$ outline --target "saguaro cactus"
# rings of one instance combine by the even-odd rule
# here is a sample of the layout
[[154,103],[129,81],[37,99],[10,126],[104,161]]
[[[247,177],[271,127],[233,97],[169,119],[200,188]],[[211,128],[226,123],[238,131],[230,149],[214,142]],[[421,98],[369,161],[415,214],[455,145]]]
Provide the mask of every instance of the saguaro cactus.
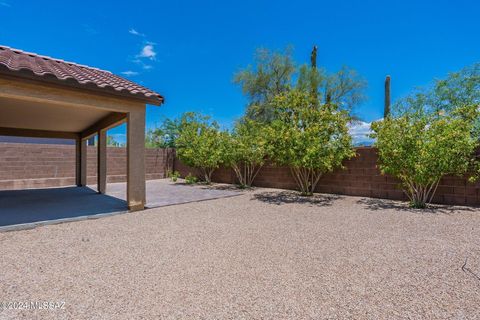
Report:
[[387,74],[385,81],[385,94],[384,113],[384,118],[387,118],[390,114],[391,101],[391,97],[390,92],[391,94],[390,88],[391,90],[390,85],[391,77],[388,75]]
[[319,82],[317,70],[317,47],[318,46],[314,45],[311,54],[311,68],[310,79],[311,85],[310,83],[311,89],[310,87],[312,99],[314,102],[314,107],[318,107],[319,106],[318,97],[318,92]]
[[314,45],[311,53],[311,65],[312,69],[316,69],[317,65],[317,47],[318,46]]

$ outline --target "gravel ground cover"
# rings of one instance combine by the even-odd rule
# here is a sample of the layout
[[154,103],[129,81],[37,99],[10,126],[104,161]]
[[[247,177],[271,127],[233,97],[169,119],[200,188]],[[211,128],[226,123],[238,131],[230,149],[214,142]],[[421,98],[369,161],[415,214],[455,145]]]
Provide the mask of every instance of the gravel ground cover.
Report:
[[480,210],[474,208],[441,206],[425,211],[411,210],[396,202],[364,198],[318,195],[310,199],[301,198],[289,191],[258,189],[234,197],[159,208],[100,219],[46,226],[29,230],[0,233],[1,256],[0,265],[0,301],[21,302],[40,301],[65,302],[56,309],[0,311],[0,319],[480,319]]

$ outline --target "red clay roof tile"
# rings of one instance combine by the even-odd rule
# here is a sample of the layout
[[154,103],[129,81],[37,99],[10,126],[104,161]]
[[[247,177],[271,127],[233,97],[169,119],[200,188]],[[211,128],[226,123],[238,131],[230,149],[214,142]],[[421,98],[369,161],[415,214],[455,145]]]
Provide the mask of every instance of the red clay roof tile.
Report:
[[72,85],[72,79],[74,85],[79,88],[90,89],[93,87],[104,92],[117,95],[130,96],[140,99],[152,104],[159,105],[164,102],[164,98],[159,94],[133,82],[113,74],[111,72],[62,60],[23,51],[0,45],[0,73],[22,76],[26,71],[29,76],[41,80],[53,81],[59,84]]

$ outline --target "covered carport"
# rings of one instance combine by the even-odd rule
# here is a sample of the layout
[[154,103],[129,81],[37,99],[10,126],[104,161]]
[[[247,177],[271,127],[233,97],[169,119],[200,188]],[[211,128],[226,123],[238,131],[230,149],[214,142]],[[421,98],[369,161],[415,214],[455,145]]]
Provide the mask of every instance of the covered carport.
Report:
[[[143,210],[145,205],[146,189],[144,156],[145,152],[145,120],[146,104],[159,105],[163,104],[163,96],[128,80],[103,70],[6,47],[0,45],[0,135],[11,136],[74,139],[76,143],[75,161],[76,165],[76,186],[85,187],[87,183],[87,166],[86,162],[87,138],[98,135],[98,192],[103,195],[106,191],[107,173],[107,162],[106,153],[107,147],[106,130],[125,122],[127,123],[127,173],[126,202],[130,211]],[[51,191],[51,197],[60,197],[61,193]],[[15,198],[15,191],[10,191],[9,195]]]

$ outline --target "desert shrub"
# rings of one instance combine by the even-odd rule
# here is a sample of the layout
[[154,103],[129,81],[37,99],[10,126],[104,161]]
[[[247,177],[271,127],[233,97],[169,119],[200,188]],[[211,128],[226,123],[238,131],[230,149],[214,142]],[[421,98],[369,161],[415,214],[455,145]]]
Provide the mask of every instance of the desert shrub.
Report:
[[376,139],[375,145],[378,149],[379,159],[379,167],[382,173],[392,175],[400,180],[403,190],[409,199],[412,207],[424,208],[432,201],[441,178],[447,175],[453,175],[462,176],[468,173],[472,181],[476,177],[478,165],[475,153],[479,146],[479,141],[475,131],[477,115],[477,107],[473,106],[455,108],[453,112],[426,112],[425,109],[416,107],[409,110],[404,110],[401,115],[373,123],[372,128],[374,132],[372,137]]
[[180,176],[180,173],[178,171],[174,171],[168,170],[167,172],[167,176],[172,180],[170,181],[176,182]]
[[197,183],[198,179],[198,178],[190,173],[188,173],[188,174],[185,178],[186,185],[187,184],[193,184]]
[[228,135],[224,132],[220,131],[217,122],[211,121],[208,117],[193,113],[190,113],[183,116],[181,122],[181,130],[176,141],[178,158],[187,165],[200,170],[204,179],[207,184],[211,183],[211,176],[214,170],[218,168],[222,163],[224,159],[224,148],[226,141]]
[[319,101],[313,101],[311,94],[304,90],[293,90],[286,93],[277,95],[273,101],[273,105],[276,115],[275,119],[268,128],[269,141],[272,145],[271,153],[272,159],[276,164],[289,167],[302,195],[312,195],[315,188],[321,176],[325,173],[332,171],[336,168],[342,167],[343,160],[353,157],[356,153],[353,149],[351,136],[349,135],[347,125],[350,119],[347,112],[340,110],[333,104],[327,104],[316,106]]
[[231,167],[234,171],[239,182],[240,188],[251,187],[254,180],[258,173],[265,163],[266,158],[269,153],[270,146],[267,139],[267,130],[265,130],[265,126],[253,120],[245,118],[237,123],[231,135],[229,136],[224,149],[224,161],[225,165]]

